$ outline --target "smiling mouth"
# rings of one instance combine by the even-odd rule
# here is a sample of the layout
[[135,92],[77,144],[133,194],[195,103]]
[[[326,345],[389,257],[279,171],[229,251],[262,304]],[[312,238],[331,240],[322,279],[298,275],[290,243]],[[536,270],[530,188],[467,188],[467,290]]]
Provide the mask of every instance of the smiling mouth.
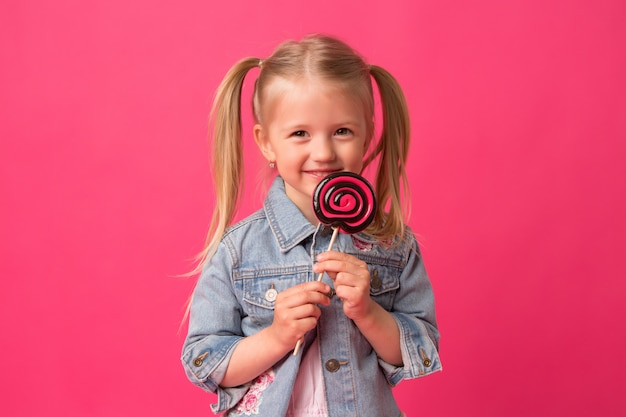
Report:
[[307,174],[317,177],[323,178],[332,173],[341,171],[341,169],[335,169],[333,170],[313,171],[306,171]]

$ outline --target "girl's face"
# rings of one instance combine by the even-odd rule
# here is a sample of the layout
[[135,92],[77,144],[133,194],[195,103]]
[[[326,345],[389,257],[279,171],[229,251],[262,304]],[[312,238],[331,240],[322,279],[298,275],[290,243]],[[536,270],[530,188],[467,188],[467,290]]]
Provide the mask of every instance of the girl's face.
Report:
[[274,161],[279,173],[285,182],[286,193],[313,225],[318,223],[312,208],[312,196],[315,188],[322,178],[331,173],[339,171],[348,171],[361,174],[366,148],[369,142],[368,133],[368,125],[363,105],[354,96],[350,96],[335,84],[326,83],[313,79],[302,79],[294,81],[283,79],[276,79],[269,86],[269,97],[263,102],[262,121],[253,128],[256,141],[264,155],[270,161]]

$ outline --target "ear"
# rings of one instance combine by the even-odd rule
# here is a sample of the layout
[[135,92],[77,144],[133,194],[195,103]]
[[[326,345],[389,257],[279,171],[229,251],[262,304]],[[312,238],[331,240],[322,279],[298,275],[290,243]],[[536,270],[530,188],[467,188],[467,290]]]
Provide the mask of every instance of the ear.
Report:
[[255,141],[257,145],[263,154],[265,158],[269,161],[274,161],[276,160],[274,151],[268,137],[263,128],[260,124],[255,124],[253,128],[253,132]]

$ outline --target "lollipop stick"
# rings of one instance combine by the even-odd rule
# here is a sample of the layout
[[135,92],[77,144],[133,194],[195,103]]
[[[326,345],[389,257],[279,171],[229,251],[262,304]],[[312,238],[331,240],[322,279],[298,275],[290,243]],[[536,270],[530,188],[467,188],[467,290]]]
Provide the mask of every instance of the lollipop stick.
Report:
[[[330,251],[332,248],[337,237],[339,229],[340,228],[336,227],[334,229],[333,227],[333,232],[327,251]],[[319,282],[322,280],[323,276],[324,273],[322,271],[318,276],[317,281]]]
[[[339,229],[340,228],[336,227],[334,228],[333,229],[333,234],[330,241],[327,251],[331,250],[337,237]],[[293,354],[294,356],[298,354],[300,348],[303,341],[303,339],[299,339],[296,344]],[[318,276],[317,281],[319,282],[322,280],[324,272],[321,272]]]

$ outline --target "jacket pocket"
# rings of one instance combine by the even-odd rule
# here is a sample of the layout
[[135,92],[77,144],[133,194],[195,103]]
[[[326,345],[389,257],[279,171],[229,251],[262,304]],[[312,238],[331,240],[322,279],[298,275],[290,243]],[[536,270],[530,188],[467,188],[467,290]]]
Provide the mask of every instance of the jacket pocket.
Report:
[[269,270],[254,271],[250,276],[246,276],[236,281],[236,284],[242,292],[243,306],[245,313],[254,321],[260,323],[267,320],[271,322],[276,298],[279,293],[291,287],[309,280],[312,273],[309,265],[306,269],[288,268],[283,269],[277,268]]
[[399,278],[401,273],[401,269],[381,264],[368,264],[368,268],[370,273],[370,294],[371,298],[388,311],[392,308],[396,292],[399,287]]

